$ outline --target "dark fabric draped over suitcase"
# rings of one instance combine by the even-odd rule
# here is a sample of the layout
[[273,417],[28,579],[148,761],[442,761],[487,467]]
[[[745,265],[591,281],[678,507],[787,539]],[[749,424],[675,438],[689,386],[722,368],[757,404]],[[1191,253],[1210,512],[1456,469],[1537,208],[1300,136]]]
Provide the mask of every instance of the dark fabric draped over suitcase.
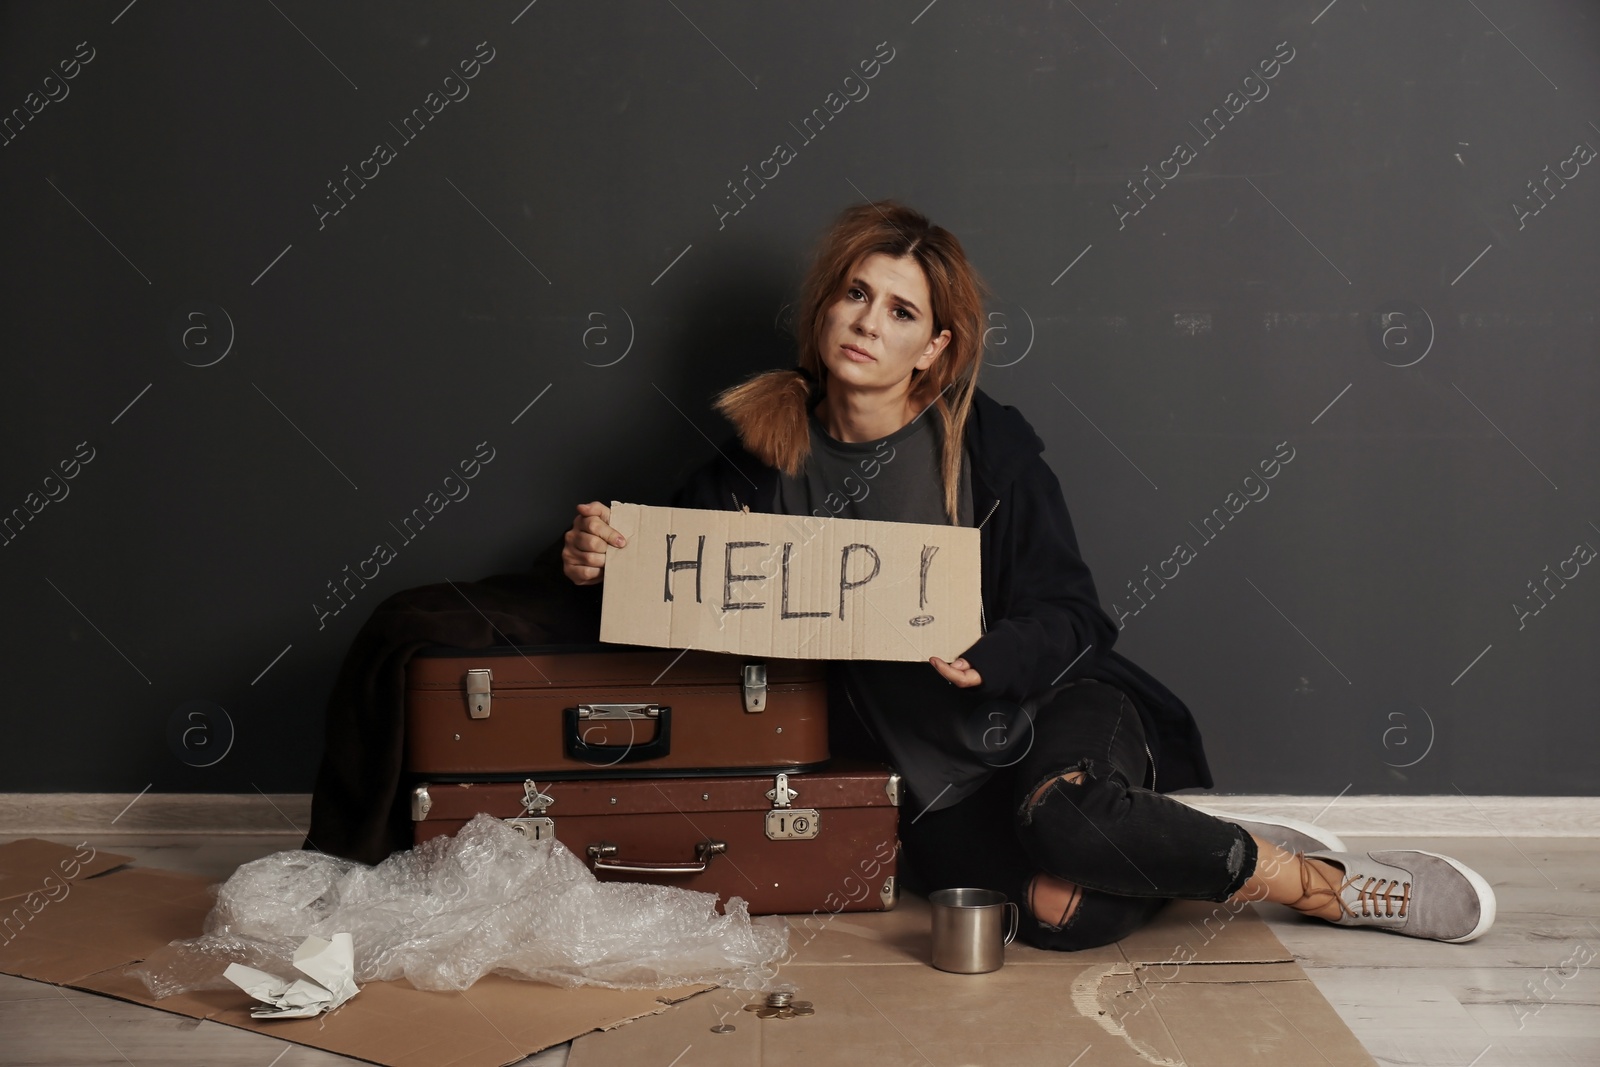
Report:
[[404,698],[407,663],[420,648],[437,644],[470,650],[505,645],[588,643],[598,641],[602,585],[577,587],[561,570],[562,538],[541,553],[527,573],[494,575],[477,581],[451,581],[400,591],[381,602],[352,640],[327,703],[324,750],[313,793],[311,823],[303,847],[370,864],[379,863],[393,851],[410,848],[414,838],[408,798],[401,786],[405,731]]

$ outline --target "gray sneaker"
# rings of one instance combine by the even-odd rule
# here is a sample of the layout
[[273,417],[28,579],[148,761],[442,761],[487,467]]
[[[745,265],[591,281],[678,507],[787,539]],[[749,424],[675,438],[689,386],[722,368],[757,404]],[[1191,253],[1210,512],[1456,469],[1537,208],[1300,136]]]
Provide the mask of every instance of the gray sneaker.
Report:
[[1253,819],[1199,805],[1192,805],[1196,810],[1242,827],[1249,833],[1290,852],[1306,852],[1317,850],[1340,852],[1347,851],[1344,842],[1331,832],[1308,822],[1287,818]]
[[1343,913],[1335,922],[1339,925],[1376,927],[1409,936],[1459,943],[1475,939],[1492,927],[1496,913],[1496,896],[1484,877],[1451,857],[1416,849],[1357,853],[1325,851],[1305,853],[1306,858],[1321,860],[1344,870],[1337,896]]

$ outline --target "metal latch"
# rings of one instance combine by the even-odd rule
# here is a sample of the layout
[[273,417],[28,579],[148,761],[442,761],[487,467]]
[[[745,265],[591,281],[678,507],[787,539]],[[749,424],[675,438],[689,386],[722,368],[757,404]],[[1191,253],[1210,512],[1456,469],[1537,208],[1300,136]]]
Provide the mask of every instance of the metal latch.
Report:
[[535,781],[531,779],[525,781],[524,788],[523,806],[526,814],[543,814],[547,808],[553,804],[553,797],[540,791]]
[[895,875],[889,875],[885,880],[880,890],[880,900],[885,910],[893,909],[898,901],[898,887]]
[[767,668],[763,662],[744,665],[742,686],[745,711],[749,713],[759,713],[764,710],[767,696]]
[[885,791],[892,806],[899,807],[901,800],[901,776],[897,773],[891,773],[885,783]]
[[414,821],[419,822],[423,821],[427,818],[432,806],[432,802],[427,785],[419,785],[413,789],[411,799],[411,816]]
[[765,795],[773,804],[773,808],[765,816],[765,835],[772,840],[808,840],[816,837],[820,829],[820,812],[815,809],[790,808],[790,802],[799,794],[788,786],[788,776],[785,772],[776,775],[774,788],[766,791]]
[[484,719],[490,716],[492,673],[487,667],[479,669],[469,669],[466,673],[466,688],[469,717],[473,719]]
[[535,781],[531,779],[525,781],[523,803],[525,816],[505,820],[514,830],[535,841],[545,840],[554,836],[554,826],[553,819],[545,815],[546,809],[555,802],[551,796],[540,791]]
[[764,796],[773,802],[774,808],[788,808],[791,801],[798,795],[796,791],[788,787],[788,777],[786,773],[776,774],[775,787],[766,791]]

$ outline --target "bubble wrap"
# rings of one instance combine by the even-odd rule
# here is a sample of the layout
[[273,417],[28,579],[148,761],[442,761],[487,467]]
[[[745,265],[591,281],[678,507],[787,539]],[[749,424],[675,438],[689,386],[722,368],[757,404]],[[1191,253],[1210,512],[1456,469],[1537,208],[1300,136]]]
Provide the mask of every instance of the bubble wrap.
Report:
[[353,935],[357,982],[404,978],[421,990],[462,990],[489,973],[572,986],[585,984],[616,988],[656,988],[701,982],[757,991],[771,987],[789,938],[781,918],[751,919],[744,899],[731,897],[719,914],[715,895],[672,887],[598,881],[583,861],[554,839],[534,843],[498,819],[480,814],[453,836],[435,838],[373,866],[309,851],[283,851],[243,865],[219,888],[202,937],[169,943],[173,951],[143,967],[130,968],[157,998],[205,988],[232,988],[221,975],[230,961],[289,976],[294,949],[308,936]]

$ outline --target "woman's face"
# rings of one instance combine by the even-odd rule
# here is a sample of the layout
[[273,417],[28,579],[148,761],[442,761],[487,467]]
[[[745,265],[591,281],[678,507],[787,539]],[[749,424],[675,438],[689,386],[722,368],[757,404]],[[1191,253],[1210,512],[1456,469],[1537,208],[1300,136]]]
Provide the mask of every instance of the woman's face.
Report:
[[913,370],[927,370],[951,339],[948,328],[934,337],[928,284],[921,266],[910,256],[895,258],[876,252],[859,261],[846,277],[823,321],[820,354],[830,376],[830,388],[841,387],[855,391],[892,391],[905,389]]

